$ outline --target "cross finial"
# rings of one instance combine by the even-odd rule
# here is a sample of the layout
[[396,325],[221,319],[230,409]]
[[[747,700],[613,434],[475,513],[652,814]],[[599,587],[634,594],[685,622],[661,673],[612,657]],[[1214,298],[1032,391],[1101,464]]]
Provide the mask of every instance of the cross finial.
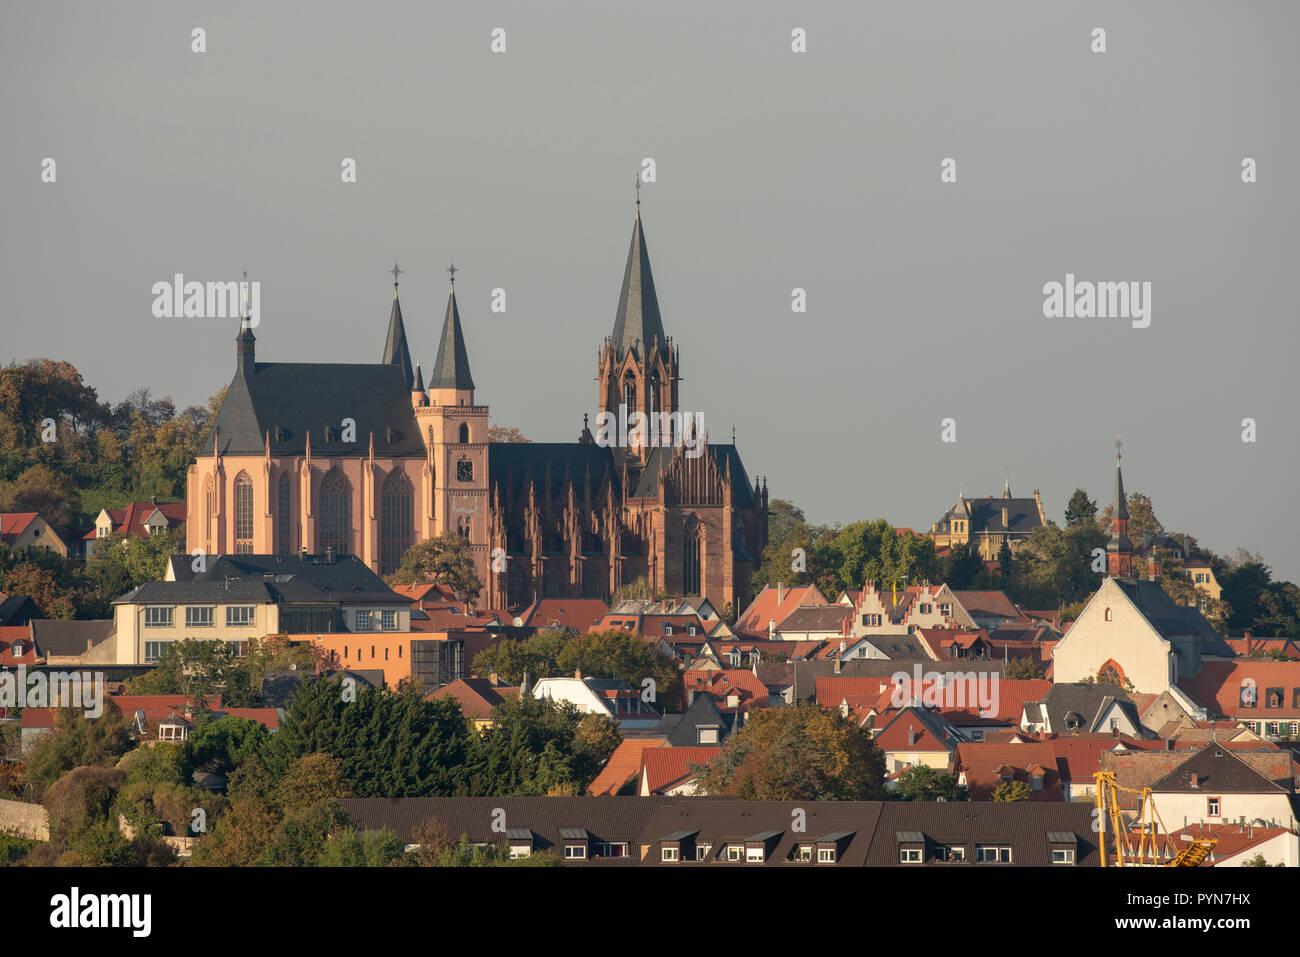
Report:
[[455,274],[458,270],[454,265],[454,260],[453,260],[446,271],[448,272],[451,278],[451,282],[454,287],[454,280]]
[[641,176],[638,171],[635,176],[636,204],[639,211],[640,199],[640,191],[642,183]]
[[1115,445],[1117,452],[1117,459],[1121,457],[1122,439],[1122,433],[1118,433],[1116,438]]
[[395,260],[394,267],[389,272],[394,276],[394,286],[397,287],[398,283],[398,277],[402,271]]
[[245,320],[249,319],[248,310],[248,298],[247,271],[243,269],[241,287],[241,294],[243,298],[241,318]]

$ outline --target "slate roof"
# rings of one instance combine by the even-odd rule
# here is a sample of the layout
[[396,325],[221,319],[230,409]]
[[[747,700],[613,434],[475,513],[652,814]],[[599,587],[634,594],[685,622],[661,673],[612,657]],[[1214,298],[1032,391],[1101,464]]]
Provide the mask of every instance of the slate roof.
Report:
[[0,603],[0,627],[15,626],[24,626],[33,620],[43,618],[45,614],[31,597],[16,595],[4,598]]
[[643,358],[657,336],[661,352],[668,348],[661,317],[642,225],[638,208],[631,239],[612,335],[616,358],[622,358],[631,349]]
[[688,747],[699,745],[698,728],[706,726],[716,726],[718,730],[718,741],[723,744],[734,728],[735,714],[722,712],[709,694],[698,694],[692,704],[681,714],[664,714],[653,733],[664,736],[668,747]]
[[84,654],[87,650],[108,638],[115,631],[115,620],[111,619],[74,621],[60,620],[32,620],[30,627],[40,655],[74,656]]
[[[1216,743],[1211,743],[1150,786],[1153,792],[1196,793],[1286,793],[1283,788],[1254,769],[1232,750]],[[1197,775],[1197,784],[1193,785],[1190,780],[1193,774]]]
[[203,572],[195,572],[187,556],[179,556],[169,564],[174,581],[146,582],[114,603],[207,601],[211,602],[302,603],[375,602],[409,605],[411,599],[394,591],[356,555],[337,556],[332,562],[312,555],[239,555],[211,556]]
[[[323,457],[366,454],[371,432],[377,457],[426,456],[411,404],[409,372],[389,364],[333,363],[255,363],[247,375],[236,372],[214,424],[221,454],[264,454],[268,431],[272,456],[304,455],[309,430],[313,454]],[[344,444],[341,423],[347,417],[356,422],[355,442]],[[334,441],[327,441],[326,427],[332,428]]]
[[[715,444],[711,442],[704,446],[704,455],[709,457],[721,475],[730,465],[733,505],[737,508],[755,508],[753,489],[736,446],[729,444]],[[677,449],[670,446],[655,446],[651,450],[644,468],[630,497],[635,498],[653,498],[658,496],[658,478],[660,473],[667,471]],[[745,560],[753,560],[753,556],[745,555]]]
[[[963,499],[969,511],[969,534],[1007,532],[1027,535],[1040,526],[1037,502],[1034,498],[985,497]],[[966,519],[966,513],[956,504],[939,520],[938,529],[941,533],[950,531],[952,518]],[[1004,505],[1008,508],[1008,521],[1004,526],[1001,516],[1001,511]]]
[[[1099,866],[1099,856],[1093,826],[1093,807],[1089,802],[884,802],[865,866],[899,866],[898,832],[920,832],[924,838],[923,864],[912,866],[989,867],[1008,865],[976,864],[976,845],[1010,846],[1012,866],[1051,867],[1053,847],[1067,846],[1057,842],[1067,835],[1072,836],[1077,866]],[[934,857],[940,846],[963,846],[966,852],[966,864],[944,864]]]
[[394,296],[387,337],[381,362],[395,366],[401,370],[411,389],[415,389],[415,380],[399,301],[395,284]]
[[1136,729],[1141,727],[1140,717],[1135,704],[1129,696],[1115,686],[1107,684],[1070,683],[1053,685],[1044,697],[1035,702],[1025,702],[1025,717],[1032,723],[1046,721],[1047,728],[1056,733],[1065,733],[1069,725],[1066,717],[1075,713],[1082,719],[1078,731],[1085,733],[1098,731],[1097,723],[1114,702],[1118,702],[1120,708]]
[[453,287],[449,297],[435,365],[429,376],[428,389],[449,389],[472,390],[474,387]]
[[1148,580],[1135,581],[1116,578],[1111,578],[1112,582],[1125,594],[1141,614],[1162,637],[1167,639],[1176,636],[1196,636],[1202,643],[1202,654],[1215,655],[1231,658],[1235,653],[1196,608],[1176,604],[1158,583]]
[[544,498],[548,468],[551,478],[551,494],[553,499],[560,498],[566,474],[573,482],[577,493],[581,498],[588,469],[591,476],[591,493],[593,498],[601,493],[605,482],[611,483],[617,497],[621,489],[620,474],[615,468],[612,449],[589,443],[491,443],[488,447],[489,484],[499,486],[502,499],[510,495],[517,500],[522,499],[526,480],[531,479],[539,500]]
[[445,824],[450,841],[456,841],[463,834],[472,842],[507,846],[506,835],[493,830],[493,809],[502,808],[510,828],[532,831],[536,850],[562,849],[564,840],[559,829],[581,827],[587,831],[592,841],[625,842],[629,845],[627,858],[593,859],[587,863],[635,865],[638,838],[663,802],[657,798],[607,796],[599,800],[583,796],[573,797],[421,798],[344,798],[339,803],[354,825],[364,830],[390,829],[403,841],[411,844],[415,827],[432,817]]

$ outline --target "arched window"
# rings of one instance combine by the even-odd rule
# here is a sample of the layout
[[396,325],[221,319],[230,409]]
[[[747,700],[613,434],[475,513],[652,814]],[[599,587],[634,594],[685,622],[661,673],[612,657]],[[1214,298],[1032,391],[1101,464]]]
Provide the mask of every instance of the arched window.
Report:
[[381,491],[381,551],[380,572],[384,575],[390,574],[400,566],[403,556],[412,543],[413,525],[413,486],[403,471],[393,470],[385,481]]
[[1108,622],[1112,620],[1112,608],[1106,607],[1104,615],[1104,620]]
[[213,536],[212,531],[213,518],[216,511],[216,497],[214,480],[210,474],[205,481],[205,538],[210,550]]
[[465,423],[461,423],[459,427],[459,444],[468,444],[470,440],[470,431],[468,425]]
[[695,595],[701,592],[701,539],[699,526],[688,526],[684,539],[683,554],[683,590],[686,595]]
[[282,473],[278,481],[277,494],[277,522],[278,550],[280,554],[290,554],[292,549],[291,481],[287,473]]
[[339,470],[333,469],[322,480],[320,492],[320,507],[318,521],[318,546],[323,550],[332,546],[337,554],[346,554],[348,550],[348,534],[350,519],[350,488],[347,480]]
[[634,377],[629,373],[623,380],[623,404],[627,407],[627,411],[629,415],[637,409],[636,400],[636,387]]
[[253,550],[253,483],[251,477],[242,470],[236,478],[234,486],[235,536],[235,553],[240,554],[251,554]]

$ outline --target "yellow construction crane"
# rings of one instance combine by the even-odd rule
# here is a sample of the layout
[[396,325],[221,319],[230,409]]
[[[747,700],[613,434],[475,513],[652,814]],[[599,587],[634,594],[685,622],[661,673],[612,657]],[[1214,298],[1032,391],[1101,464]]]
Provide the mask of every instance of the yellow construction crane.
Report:
[[[1190,867],[1199,866],[1217,843],[1217,838],[1197,838],[1165,862],[1158,859],[1157,837],[1162,835],[1167,849],[1169,844],[1166,830],[1155,807],[1151,789],[1146,787],[1139,790],[1118,784],[1114,772],[1100,771],[1095,774],[1097,811],[1103,835],[1099,841],[1102,867],[1107,866],[1107,840],[1104,832],[1109,828],[1114,837],[1115,866],[1147,866]],[[1119,803],[1119,791],[1140,796],[1140,804],[1136,823],[1140,829],[1135,848],[1131,830],[1124,822]]]

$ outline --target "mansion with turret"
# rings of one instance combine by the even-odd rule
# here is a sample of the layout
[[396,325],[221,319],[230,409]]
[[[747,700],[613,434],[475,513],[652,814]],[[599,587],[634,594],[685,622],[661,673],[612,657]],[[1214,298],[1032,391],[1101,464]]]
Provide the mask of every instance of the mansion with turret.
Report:
[[[187,493],[187,548],[210,554],[355,555],[381,576],[396,570],[410,546],[449,531],[467,538],[483,587],[477,606],[510,611],[549,595],[610,598],[619,587],[640,579],[671,594],[707,597],[717,606],[745,607],[767,537],[767,489],[751,481],[734,444],[711,444],[705,435],[690,447],[671,434],[664,443],[601,444],[585,422],[576,443],[498,443],[489,439],[489,406],[477,402],[454,286],[454,273],[434,366],[427,377],[412,359],[396,284],[380,363],[258,362],[253,331],[245,320],[236,339],[236,368],[211,436],[211,444],[189,469]],[[662,323],[638,205],[613,330],[600,347],[597,371],[597,412],[678,421],[679,352]]]

